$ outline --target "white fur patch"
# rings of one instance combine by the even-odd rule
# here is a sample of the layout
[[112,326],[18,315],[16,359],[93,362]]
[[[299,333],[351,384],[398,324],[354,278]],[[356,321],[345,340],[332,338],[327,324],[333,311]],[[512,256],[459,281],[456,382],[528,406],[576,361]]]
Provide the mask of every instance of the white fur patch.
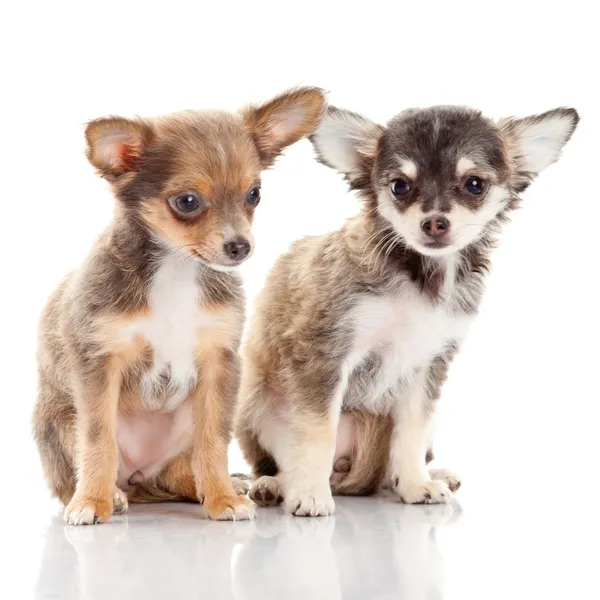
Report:
[[[401,379],[410,379],[416,369],[428,365],[433,358],[443,350],[448,342],[453,340],[458,342],[463,339],[472,317],[465,315],[457,316],[452,314],[445,304],[433,305],[414,289],[407,288],[406,293],[381,297],[366,296],[355,306],[350,316],[354,331],[353,345],[348,359],[351,369],[355,368],[371,353],[376,353],[381,357],[382,363],[377,377],[372,383],[372,388],[366,399],[374,402],[388,390],[396,386]],[[451,282],[455,271],[451,269],[446,280]]]
[[412,160],[403,159],[400,163],[400,170],[409,178],[413,180],[417,178],[418,170],[416,165]]
[[[171,252],[163,259],[151,283],[149,299],[150,316],[135,322],[127,330],[131,336],[140,335],[152,345],[154,361],[151,369],[142,376],[140,384],[142,399],[147,408],[173,410],[186,398],[196,385],[197,379],[197,366],[195,356],[198,340],[198,328],[214,324],[214,316],[200,311],[201,291],[197,279],[197,262]],[[167,404],[163,407],[161,391],[167,386]]]
[[476,164],[469,158],[465,157],[461,157],[457,163],[456,173],[459,178],[463,176],[467,172],[472,169],[476,168]]

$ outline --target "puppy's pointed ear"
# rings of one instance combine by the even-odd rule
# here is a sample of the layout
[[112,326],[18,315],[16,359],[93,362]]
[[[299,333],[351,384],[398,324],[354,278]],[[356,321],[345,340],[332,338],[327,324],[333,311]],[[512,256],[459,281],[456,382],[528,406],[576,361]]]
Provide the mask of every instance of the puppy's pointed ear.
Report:
[[321,119],[325,104],[324,92],[320,88],[306,87],[288,91],[261,105],[248,107],[241,112],[246,126],[252,133],[256,143],[263,166],[267,167],[271,165],[284,148],[311,134]]
[[572,108],[558,108],[541,114],[518,119],[514,118],[504,119],[499,123],[501,130],[506,138],[511,161],[515,169],[517,177],[521,179],[523,183],[528,183],[545,168],[557,161],[560,156],[562,148],[570,138],[580,120],[577,111]]
[[87,156],[91,164],[98,170],[99,174],[110,180],[114,180],[124,173],[136,171],[146,149],[153,139],[152,127],[140,119],[133,120],[117,117],[107,117],[91,121],[86,128],[85,135],[88,147]]
[[384,130],[383,127],[356,113],[330,106],[322,120],[320,125],[310,139],[315,149],[320,162],[350,177],[360,171],[364,167],[365,162],[372,163],[377,151],[377,144]]

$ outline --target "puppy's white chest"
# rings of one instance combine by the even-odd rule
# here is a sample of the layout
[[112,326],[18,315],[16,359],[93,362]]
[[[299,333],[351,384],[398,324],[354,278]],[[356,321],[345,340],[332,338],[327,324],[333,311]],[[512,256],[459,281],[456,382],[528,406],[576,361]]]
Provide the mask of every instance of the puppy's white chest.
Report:
[[149,316],[132,323],[129,333],[133,336],[140,335],[151,345],[153,353],[153,362],[151,368],[141,375],[140,390],[143,402],[147,408],[173,410],[191,393],[197,383],[198,373],[196,351],[202,327],[211,325],[213,318],[207,313],[202,311],[200,307],[202,291],[197,281],[195,263],[191,260],[184,260],[179,257],[167,256],[161,263],[152,281],[149,292]]
[[410,377],[418,367],[427,366],[434,357],[443,351],[450,341],[460,341],[464,336],[471,317],[464,315],[455,316],[443,305],[433,305],[417,293],[407,293],[397,296],[375,297],[366,297],[355,307],[352,317],[354,328],[354,338],[350,358],[350,370],[356,368],[366,359],[377,365],[371,372],[374,380],[370,382],[371,396],[376,397],[397,384],[400,379]]

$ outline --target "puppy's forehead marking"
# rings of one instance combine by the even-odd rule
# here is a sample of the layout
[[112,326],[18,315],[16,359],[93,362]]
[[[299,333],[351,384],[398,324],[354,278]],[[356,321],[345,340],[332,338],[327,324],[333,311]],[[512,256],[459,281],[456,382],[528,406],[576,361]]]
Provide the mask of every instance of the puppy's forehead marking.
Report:
[[217,113],[199,113],[187,112],[160,123],[163,142],[162,153],[170,156],[173,166],[174,175],[169,182],[169,188],[174,191],[194,189],[212,202],[220,202],[229,200],[239,203],[239,199],[259,179],[260,165],[258,153],[251,137],[234,116]]
[[468,171],[476,168],[476,164],[470,157],[463,156],[458,159],[456,171],[458,177],[463,176]]
[[399,163],[399,167],[402,173],[408,177],[412,179],[416,179],[418,172],[417,165],[412,160],[406,159],[400,159]]
[[496,126],[477,111],[461,107],[446,107],[442,106],[425,109],[409,109],[391,120],[383,140],[383,158],[390,158],[394,155],[409,158],[418,164],[421,176],[424,172],[435,173],[443,172],[449,177],[454,177],[458,162],[461,157],[468,158],[481,168],[503,171],[507,168],[501,136]]

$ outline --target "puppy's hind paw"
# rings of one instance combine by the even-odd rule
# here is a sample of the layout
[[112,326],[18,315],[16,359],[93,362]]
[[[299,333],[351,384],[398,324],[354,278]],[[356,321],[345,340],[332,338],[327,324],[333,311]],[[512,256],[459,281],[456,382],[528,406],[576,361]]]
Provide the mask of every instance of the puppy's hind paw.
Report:
[[455,492],[461,487],[462,483],[458,475],[447,469],[433,469],[428,472],[432,480],[439,480],[444,482],[452,492]]
[[281,494],[281,489],[279,483],[276,478],[268,476],[262,476],[253,482],[249,494],[249,496],[257,505],[265,507],[272,506],[282,502],[283,498]]
[[250,488],[249,482],[249,478],[243,475],[239,474],[232,474],[231,477],[231,482],[235,491],[238,496],[242,496],[247,494]]
[[114,495],[113,502],[113,515],[121,515],[127,513],[128,509],[128,500],[126,494],[118,488],[117,488]]

